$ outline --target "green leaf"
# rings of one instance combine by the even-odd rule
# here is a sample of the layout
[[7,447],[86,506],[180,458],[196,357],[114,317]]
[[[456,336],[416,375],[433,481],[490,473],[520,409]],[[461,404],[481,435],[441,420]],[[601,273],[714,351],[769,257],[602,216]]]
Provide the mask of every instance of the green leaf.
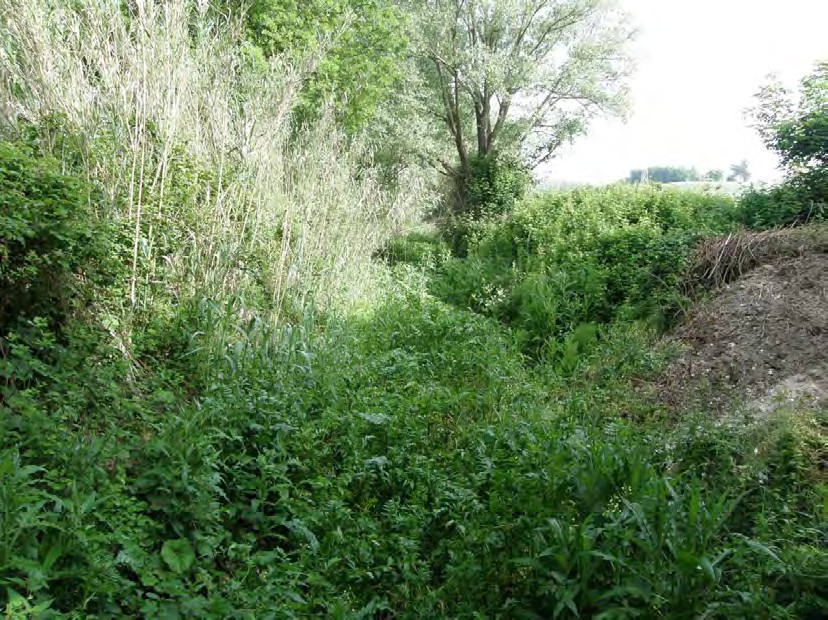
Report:
[[31,608],[30,612],[32,615],[32,617],[37,617],[37,614],[44,612],[50,609],[53,599],[48,599]]
[[717,581],[717,576],[715,568],[707,557],[701,557],[699,560],[699,565],[707,575],[712,581]]
[[745,538],[744,540],[747,545],[751,548],[755,550],[765,554],[769,556],[778,562],[782,562],[778,555],[772,551],[769,547],[755,540]]
[[172,571],[178,574],[183,574],[191,568],[195,560],[195,553],[190,542],[184,539],[178,539],[174,540],[167,540],[163,545],[161,551],[161,556],[164,561]]

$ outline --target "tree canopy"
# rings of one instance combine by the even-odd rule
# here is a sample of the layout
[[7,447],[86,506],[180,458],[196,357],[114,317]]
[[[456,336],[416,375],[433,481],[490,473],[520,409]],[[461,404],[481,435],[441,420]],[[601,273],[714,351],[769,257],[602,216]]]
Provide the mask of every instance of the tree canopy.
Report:
[[609,0],[421,0],[406,3],[415,16],[415,45],[430,96],[426,103],[442,131],[451,139],[455,157],[440,161],[443,170],[453,176],[468,170],[471,157],[486,157],[496,149],[517,155],[532,168],[552,157],[560,147],[584,133],[590,121],[599,115],[623,113],[626,101],[626,79],[632,69],[626,46],[633,33],[624,15]]
[[797,93],[778,82],[773,82],[763,87],[757,95],[757,105],[753,111],[755,125],[766,146],[778,155],[788,180],[808,190],[812,199],[824,201],[828,195],[828,62],[820,62],[812,72],[801,80]]
[[312,57],[315,67],[303,89],[299,116],[312,116],[318,112],[325,100],[333,99],[335,112],[345,127],[352,130],[363,127],[374,115],[401,76],[401,62],[407,47],[402,11],[387,0],[241,0],[233,3],[246,8],[246,24],[250,41],[267,57],[279,54]]

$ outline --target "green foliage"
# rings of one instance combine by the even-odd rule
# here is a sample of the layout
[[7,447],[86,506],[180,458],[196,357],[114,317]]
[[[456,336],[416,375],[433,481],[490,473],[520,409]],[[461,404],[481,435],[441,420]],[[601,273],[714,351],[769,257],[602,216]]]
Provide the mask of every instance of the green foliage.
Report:
[[[670,311],[687,254],[700,236],[729,230],[735,215],[728,198],[629,186],[540,194],[513,205],[523,173],[486,160],[472,189],[482,211],[468,233],[468,258],[451,257],[446,241],[423,232],[393,241],[379,252],[401,280],[360,315],[312,312],[312,300],[276,327],[255,312],[275,302],[279,279],[292,271],[271,271],[281,254],[245,236],[272,236],[268,243],[300,253],[315,249],[285,223],[267,228],[272,211],[246,211],[266,193],[261,187],[233,203],[238,161],[210,169],[189,150],[161,142],[151,121],[140,125],[143,172],[158,181],[142,185],[142,219],[129,219],[132,237],[126,247],[103,200],[84,179],[101,165],[95,150],[116,137],[77,135],[59,115],[19,132],[27,145],[0,144],[0,293],[0,609],[6,618],[142,617],[146,618],[559,617],[781,618],[825,616],[827,557],[825,550],[824,416],[796,411],[747,430],[702,417],[665,425],[665,413],[642,389],[669,354],[651,346],[651,330],[642,319]],[[108,297],[122,284],[124,269],[116,259],[136,247],[143,296],[130,312],[113,315]],[[276,33],[314,45],[306,35],[330,16],[287,4]],[[282,194],[307,198],[313,208],[299,214],[327,218],[318,201],[336,194]],[[223,219],[212,219],[198,206],[217,197]],[[222,224],[238,232],[238,247],[223,245]],[[171,275],[174,262],[194,280],[189,286]],[[339,184],[358,194],[366,189],[349,176]],[[208,257],[211,270],[198,269],[199,251]],[[348,246],[330,268],[354,256]],[[117,207],[124,197],[114,190],[107,198]],[[218,300],[194,293],[212,287]],[[192,242],[196,232],[210,240],[204,246]],[[343,243],[321,234],[314,243]],[[300,277],[319,277],[316,265]]]
[[402,263],[424,268],[437,266],[444,263],[451,255],[451,251],[448,245],[435,233],[414,232],[405,236],[393,238],[383,247],[375,253],[375,258],[385,261],[391,266]]
[[510,213],[527,192],[533,181],[531,173],[518,159],[496,153],[472,157],[463,177],[457,181],[458,187],[454,188],[455,194],[451,200],[453,207],[449,216],[443,223],[444,232],[449,241],[455,256],[466,256],[471,239],[486,227],[487,222],[494,221]]
[[828,64],[822,63],[809,75],[802,79],[797,93],[791,92],[780,84],[768,84],[758,94],[754,117],[757,128],[767,147],[778,155],[785,173],[784,184],[767,189],[749,191],[742,201],[743,220],[747,225],[758,228],[804,223],[825,218],[828,199]]
[[95,195],[80,177],[62,174],[60,164],[55,160],[41,157],[25,145],[0,141],[0,335],[20,319],[43,316],[57,322],[89,298],[91,291],[90,282],[106,282],[116,266],[110,259],[113,236],[108,225],[94,209]]
[[[748,433],[694,420],[673,430],[652,423],[658,413],[636,386],[659,368],[663,355],[650,349],[645,332],[631,326],[581,326],[560,343],[556,374],[525,366],[519,341],[495,321],[434,301],[417,288],[393,294],[363,319],[311,321],[274,332],[257,323],[222,327],[220,311],[181,316],[184,327],[227,333],[224,348],[192,348],[159,356],[137,384],[125,380],[125,361],[96,330],[73,324],[65,348],[43,340],[39,346],[52,352],[34,381],[6,385],[0,420],[0,541],[1,604],[21,614],[35,606],[69,618],[72,613],[101,616],[294,617],[393,614],[401,617],[550,616],[566,617],[650,615],[691,619],[706,611],[723,618],[818,613],[825,554],[820,547],[819,422]],[[526,305],[552,299],[574,274],[533,274],[523,284]],[[177,354],[204,373],[196,402],[182,397],[192,386],[173,359]]]
[[616,318],[644,319],[663,328],[681,305],[679,285],[690,253],[702,236],[730,230],[736,217],[734,201],[724,196],[670,190],[666,188],[621,186],[541,193],[521,203],[509,217],[474,227],[469,258],[448,260],[438,268],[430,286],[433,293],[449,303],[492,316],[516,328],[526,351],[533,356],[551,360],[561,355],[561,340],[584,324],[609,322]]
[[757,127],[767,146],[779,155],[782,164],[789,173],[807,174],[819,171],[824,175],[828,162],[828,63],[823,62],[817,65],[813,72],[801,80],[798,93],[794,94],[778,84],[771,84],[763,88],[757,96],[758,104],[754,112]]
[[246,21],[249,39],[268,57],[279,54],[314,57],[320,55],[312,75],[304,84],[298,111],[299,119],[310,120],[317,117],[328,98],[332,96],[339,119],[351,132],[361,128],[370,120],[401,77],[401,63],[407,47],[402,14],[393,3],[376,0],[254,0],[249,5]]
[[[769,443],[756,462],[745,464],[743,455],[752,454],[750,439],[709,425],[679,440],[643,432],[593,411],[606,401],[593,380],[578,381],[592,370],[580,368],[565,400],[549,409],[505,333],[486,320],[412,297],[399,297],[361,325],[328,324],[324,340],[288,340],[268,358],[261,350],[241,348],[224,381],[205,392],[200,420],[191,431],[175,420],[157,436],[164,453],[135,444],[130,457],[134,477],[160,467],[167,481],[180,480],[187,470],[191,496],[154,483],[144,510],[153,517],[141,539],[149,546],[119,553],[142,581],[141,590],[157,594],[141,604],[128,589],[113,596],[123,613],[158,614],[164,610],[218,617],[229,608],[256,614],[275,609],[297,616],[386,609],[402,616],[491,614],[496,610],[547,617],[660,612],[671,617],[693,617],[712,606],[725,618],[762,611],[783,618],[786,593],[766,586],[782,570],[802,593],[813,598],[819,591],[796,573],[816,539],[805,537],[802,551],[783,558],[775,548],[794,523],[781,521],[761,534],[756,528],[767,516],[768,504],[747,504],[742,495],[761,491],[760,473],[790,471],[773,463],[801,459],[796,442]],[[783,473],[773,474],[781,494],[771,501],[778,508],[801,501],[810,506],[808,486],[790,486]],[[152,540],[165,522],[183,529],[153,546]],[[208,514],[219,509],[221,531],[210,534]],[[204,594],[174,598],[198,582]],[[211,489],[210,472],[220,472],[220,491]],[[627,392],[621,407],[635,407],[632,392]],[[702,484],[705,471],[725,473]],[[208,503],[192,514],[203,493]],[[195,450],[182,462],[171,456]]]
[[161,549],[160,555],[169,568],[175,573],[182,574],[188,571],[192,566],[196,558],[193,548],[189,541],[185,539],[166,540]]
[[802,187],[792,183],[786,182],[769,188],[753,188],[743,193],[739,198],[740,219],[746,226],[756,229],[766,229],[780,226],[799,225],[825,219],[828,211],[824,203],[813,203],[807,201],[807,192],[803,192]]
[[463,213],[470,215],[474,220],[505,215],[513,210],[514,206],[525,194],[532,181],[531,174],[520,161],[497,153],[491,153],[471,158],[467,177],[463,179],[462,193],[464,200]]

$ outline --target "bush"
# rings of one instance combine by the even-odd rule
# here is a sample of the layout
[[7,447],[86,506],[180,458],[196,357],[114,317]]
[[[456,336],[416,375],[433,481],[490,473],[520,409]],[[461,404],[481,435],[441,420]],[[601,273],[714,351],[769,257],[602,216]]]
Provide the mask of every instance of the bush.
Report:
[[798,92],[794,93],[779,83],[766,85],[757,96],[757,106],[753,112],[757,128],[766,146],[778,155],[785,174],[785,181],[780,185],[769,189],[748,191],[741,201],[742,221],[752,228],[765,228],[801,224],[814,220],[823,220],[828,214],[828,113],[828,63],[823,62],[818,64],[814,71],[800,81]]
[[[291,617],[393,614],[399,617],[549,616],[568,617],[629,614],[690,618],[714,609],[713,617],[785,616],[787,607],[802,615],[819,611],[823,553],[819,548],[818,427],[753,435],[708,422],[690,423],[674,431],[643,422],[653,407],[637,390],[642,377],[659,369],[659,361],[637,328],[582,326],[561,342],[560,375],[547,377],[524,366],[518,344],[498,322],[431,300],[417,290],[393,295],[364,319],[299,325],[273,333],[260,324],[228,326],[224,350],[187,352],[202,373],[198,403],[184,401],[177,366],[158,359],[138,385],[125,380],[125,362],[92,328],[72,327],[66,348],[40,342],[53,353],[39,383],[24,390],[7,390],[0,423],[0,498],[8,509],[0,515],[0,603],[8,610],[39,606],[62,618],[78,613],[106,616],[190,616],[218,618],[280,614]],[[533,292],[564,285],[534,276],[525,280],[527,304]],[[18,360],[33,351],[15,344]]]
[[785,226],[803,225],[813,221],[824,220],[828,214],[828,210],[825,203],[813,202],[810,192],[793,182],[788,181],[774,187],[763,189],[751,189],[743,193],[739,199],[740,220],[749,228],[759,230]]
[[465,257],[474,238],[488,221],[496,221],[510,213],[526,193],[532,182],[531,173],[516,159],[495,153],[484,156],[477,156],[471,159],[468,169],[462,177],[456,180],[456,196],[452,198],[454,203],[452,211],[442,224],[443,231],[456,257]]
[[462,180],[462,190],[466,203],[462,211],[476,220],[503,215],[510,212],[518,201],[523,197],[532,180],[530,172],[516,159],[495,153],[484,156],[476,156],[470,161],[468,176]]
[[112,258],[113,233],[109,226],[93,208],[95,197],[91,188],[81,178],[61,173],[57,160],[38,155],[26,146],[7,142],[0,142],[0,334],[22,319],[42,316],[59,323],[74,309],[90,299],[94,285],[109,281],[117,267]]
[[706,235],[733,230],[737,216],[734,201],[726,196],[654,187],[622,186],[544,192],[522,201],[509,216],[476,223],[473,234],[466,235],[470,243],[469,257],[449,260],[436,269],[430,288],[441,300],[497,318],[515,328],[529,355],[553,360],[563,354],[561,340],[584,325],[610,322],[616,318],[648,320],[661,327],[667,326],[681,304],[679,284],[695,245]]

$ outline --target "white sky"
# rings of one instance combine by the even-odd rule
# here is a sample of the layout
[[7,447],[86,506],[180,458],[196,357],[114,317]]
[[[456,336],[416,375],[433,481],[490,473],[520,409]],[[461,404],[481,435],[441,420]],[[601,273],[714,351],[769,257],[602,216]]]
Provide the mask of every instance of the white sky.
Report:
[[597,121],[588,134],[538,171],[539,175],[550,180],[601,182],[626,178],[630,169],[656,165],[696,166],[701,172],[713,168],[728,169],[729,165],[747,157],[756,178],[767,180],[778,176],[775,157],[764,148],[753,130],[746,126],[744,112],[768,74],[775,73],[791,84],[809,72],[817,60],[828,60],[828,0],[620,0],[622,6],[631,13],[640,31],[635,47],[638,68],[631,82],[632,112],[628,121]]

